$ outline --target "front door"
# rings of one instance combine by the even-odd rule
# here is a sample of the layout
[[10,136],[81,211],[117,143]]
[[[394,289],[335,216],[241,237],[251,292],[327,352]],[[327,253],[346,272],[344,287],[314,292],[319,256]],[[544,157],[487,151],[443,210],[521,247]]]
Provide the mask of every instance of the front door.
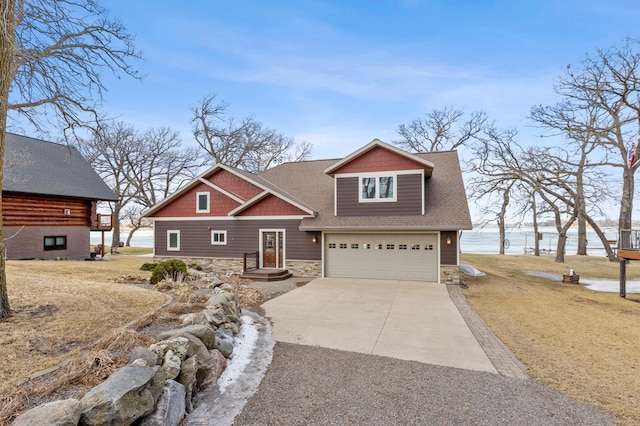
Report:
[[262,268],[282,268],[284,264],[283,262],[284,246],[284,232],[280,231],[262,231]]

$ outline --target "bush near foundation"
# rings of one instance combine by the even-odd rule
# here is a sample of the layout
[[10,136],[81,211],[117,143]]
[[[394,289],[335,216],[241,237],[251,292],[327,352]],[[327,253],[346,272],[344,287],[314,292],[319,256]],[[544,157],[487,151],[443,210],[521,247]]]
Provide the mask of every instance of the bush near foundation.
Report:
[[150,279],[150,283],[155,285],[156,284],[164,279],[170,279],[173,281],[177,281],[179,276],[185,277],[187,274],[187,268],[185,263],[181,260],[176,259],[172,259],[160,263],[156,265],[153,270],[152,275]]

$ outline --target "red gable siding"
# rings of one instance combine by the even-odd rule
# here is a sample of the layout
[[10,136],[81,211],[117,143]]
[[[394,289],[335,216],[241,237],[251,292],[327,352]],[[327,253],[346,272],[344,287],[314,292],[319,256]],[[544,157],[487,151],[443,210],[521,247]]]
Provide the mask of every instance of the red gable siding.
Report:
[[388,150],[378,146],[365,153],[349,162],[333,172],[333,174],[372,172],[387,171],[410,170],[422,169],[426,167],[394,152]]
[[272,195],[269,195],[255,204],[240,213],[238,216],[284,216],[293,215],[297,216],[304,215],[308,215],[308,213]]
[[218,186],[236,195],[246,201],[263,192],[263,190],[247,181],[225,170],[219,170],[212,176],[208,178],[209,181]]
[[[205,184],[199,184],[183,195],[174,200],[151,216],[154,217],[175,217],[214,216],[227,216],[228,212],[238,207],[239,203]],[[210,213],[196,213],[196,192],[210,192]]]

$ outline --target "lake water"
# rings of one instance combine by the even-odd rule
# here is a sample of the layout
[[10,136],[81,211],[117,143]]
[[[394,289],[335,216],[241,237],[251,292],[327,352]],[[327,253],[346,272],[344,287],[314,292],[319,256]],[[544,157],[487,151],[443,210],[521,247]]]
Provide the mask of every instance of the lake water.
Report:
[[[489,226],[482,228],[478,227],[470,231],[463,231],[461,242],[461,252],[475,253],[498,254],[500,249],[499,231],[496,226]],[[533,227],[524,227],[517,229],[506,230],[505,254],[524,254],[525,248],[533,248],[535,243]],[[542,250],[555,252],[558,240],[557,232],[554,227],[539,227],[539,231],[542,235],[539,248]],[[604,256],[606,252],[600,240],[594,231],[588,229],[587,236],[587,254],[597,256]],[[577,235],[577,229],[571,229],[567,234],[566,248],[565,253],[569,255],[576,253],[578,240]],[[617,240],[617,229],[603,229],[607,239]]]
[[[499,253],[499,235],[498,228],[494,226],[481,228],[477,227],[473,230],[463,232],[461,240],[461,252],[476,253],[495,254]],[[523,254],[525,248],[532,248],[534,244],[534,235],[532,227],[525,227],[518,229],[512,229],[505,232],[509,247],[504,250],[508,254]],[[553,227],[539,227],[543,237],[540,243],[540,249],[555,251],[557,242],[557,233]],[[131,242],[131,246],[153,248],[153,231],[148,229],[135,231]],[[605,252],[599,239],[593,230],[587,233],[588,245],[588,255],[604,256]],[[566,255],[575,254],[577,247],[577,229],[569,230],[566,248]],[[101,243],[101,232],[91,232],[91,245],[93,246]],[[605,231],[607,238],[613,240],[617,239],[615,229]],[[105,232],[105,242],[106,246],[111,246],[111,232]],[[121,232],[121,241],[125,242],[129,232]]]

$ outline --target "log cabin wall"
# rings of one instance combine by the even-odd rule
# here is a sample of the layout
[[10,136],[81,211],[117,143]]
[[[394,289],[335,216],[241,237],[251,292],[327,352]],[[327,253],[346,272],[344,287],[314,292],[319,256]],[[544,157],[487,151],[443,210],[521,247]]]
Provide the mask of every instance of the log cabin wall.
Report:
[[89,200],[85,200],[42,196],[15,194],[8,194],[2,193],[2,217],[4,226],[91,226],[95,208],[91,207],[96,203]]
[[[95,211],[95,201],[69,198],[31,195],[12,193],[2,193],[2,219],[8,259],[58,259],[81,260],[89,257],[91,251],[90,242],[90,225],[97,222]],[[63,237],[65,248],[56,247],[45,250],[45,237]]]

